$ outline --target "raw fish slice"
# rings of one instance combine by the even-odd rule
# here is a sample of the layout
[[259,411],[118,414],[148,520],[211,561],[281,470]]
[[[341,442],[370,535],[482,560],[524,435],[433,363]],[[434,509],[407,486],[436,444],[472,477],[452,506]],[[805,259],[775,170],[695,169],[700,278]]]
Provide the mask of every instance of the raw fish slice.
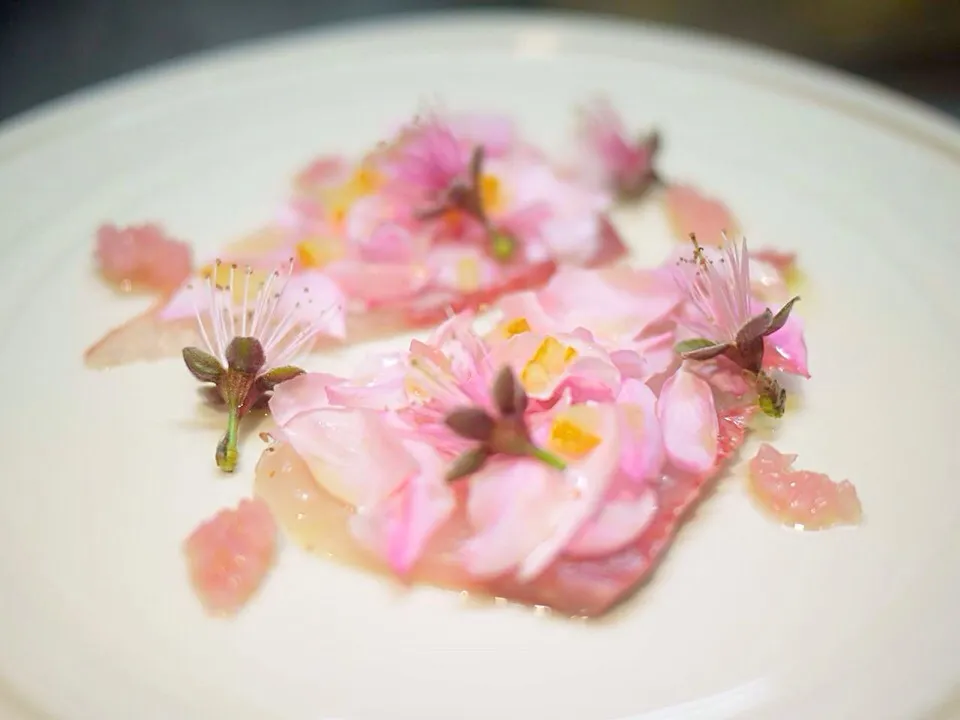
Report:
[[159,317],[159,313],[170,298],[164,297],[145,311],[112,330],[84,352],[84,362],[90,368],[103,369],[140,361],[150,361],[179,356],[184,347],[202,345],[194,318],[165,321]]

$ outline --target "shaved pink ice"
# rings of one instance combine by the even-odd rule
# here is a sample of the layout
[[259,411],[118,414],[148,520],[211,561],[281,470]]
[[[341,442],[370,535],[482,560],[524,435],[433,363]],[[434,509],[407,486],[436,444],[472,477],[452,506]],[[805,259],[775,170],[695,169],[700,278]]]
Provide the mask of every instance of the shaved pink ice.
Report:
[[184,543],[184,548],[190,579],[195,591],[206,609],[213,614],[228,615],[234,614],[249,600],[259,587],[275,559],[277,526],[266,503],[258,498],[241,500],[237,507],[222,510],[194,530]]
[[191,272],[192,254],[188,244],[170,237],[157,225],[149,224],[121,227],[111,224],[104,224],[98,230],[96,236],[95,258],[101,275],[110,282],[126,290],[135,288],[161,292],[171,291],[185,281]]
[[[703,377],[707,363],[681,363],[672,349],[690,301],[675,282],[661,283],[657,272],[622,268],[590,272],[569,270],[556,275],[543,289],[505,296],[496,307],[501,322],[484,336],[476,334],[470,314],[448,319],[426,342],[414,341],[407,354],[386,359],[380,370],[353,380],[312,373],[278,387],[270,404],[278,425],[277,438],[258,463],[256,491],[295,540],[309,549],[411,581],[496,595],[577,615],[600,615],[646,579],[693,506],[743,441],[754,405]],[[562,471],[531,458],[496,456],[466,479],[448,482],[443,475],[455,458],[472,447],[472,442],[454,434],[442,421],[450,410],[474,404],[489,409],[488,391],[495,369],[510,364],[532,398],[524,414],[534,442],[563,456],[568,466]],[[667,335],[668,358],[647,369],[643,338]],[[588,312],[590,297],[607,296],[603,321]],[[596,335],[579,321],[585,316],[607,329]],[[576,284],[594,289],[576,295]]]
[[783,454],[768,444],[763,444],[750,462],[749,478],[751,491],[764,509],[784,524],[809,530],[819,530],[838,525],[859,523],[863,512],[855,487],[848,481],[836,482],[824,474],[806,470],[796,470],[792,467],[798,456],[791,454]]

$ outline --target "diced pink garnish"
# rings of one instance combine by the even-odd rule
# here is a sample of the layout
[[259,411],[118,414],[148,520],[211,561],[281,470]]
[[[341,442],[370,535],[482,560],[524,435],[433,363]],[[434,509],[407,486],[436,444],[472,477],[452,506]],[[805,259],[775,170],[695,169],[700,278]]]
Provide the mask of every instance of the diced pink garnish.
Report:
[[720,245],[723,232],[732,237],[739,233],[739,224],[725,204],[718,200],[706,196],[694,187],[683,185],[671,185],[665,190],[664,201],[667,213],[677,240],[688,242],[690,234],[695,234],[700,245]]
[[791,467],[797,458],[796,454],[783,454],[768,444],[763,444],[756,455],[750,462],[750,488],[765,509],[785,524],[808,530],[819,530],[838,525],[859,523],[862,512],[861,505],[854,486],[847,480],[837,483],[824,474],[805,470],[795,470]]
[[186,540],[184,546],[190,578],[198,597],[209,612],[224,615],[234,614],[247,602],[258,588],[274,560],[276,548],[276,524],[268,506],[262,499],[242,499],[236,509],[224,509],[198,527]]
[[137,225],[120,228],[110,223],[98,228],[95,254],[99,269],[104,278],[126,291],[136,288],[162,292],[171,291],[187,279],[191,272],[192,254],[188,244],[170,237],[158,226],[153,224]]

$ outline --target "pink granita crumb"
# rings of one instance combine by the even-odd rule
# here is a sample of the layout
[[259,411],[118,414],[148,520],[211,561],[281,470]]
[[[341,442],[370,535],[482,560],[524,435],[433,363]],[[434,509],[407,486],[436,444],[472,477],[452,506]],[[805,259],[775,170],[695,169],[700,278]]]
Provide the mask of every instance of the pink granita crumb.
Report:
[[160,226],[153,224],[131,225],[122,228],[112,224],[104,224],[97,230],[95,256],[99,269],[104,278],[117,285],[123,290],[142,289],[161,292],[172,291],[185,281],[191,272],[192,254],[188,244],[170,237]]
[[241,500],[235,509],[225,508],[196,528],[184,543],[189,575],[195,591],[205,608],[212,614],[233,615],[248,601],[260,585],[275,559],[277,526],[267,504],[259,498]]
[[765,442],[750,463],[749,481],[751,490],[763,507],[784,524],[807,530],[825,529],[835,525],[858,524],[862,513],[861,505],[855,487],[847,480],[837,483],[824,474],[806,470],[795,470],[791,467],[797,458],[796,454],[783,454]]

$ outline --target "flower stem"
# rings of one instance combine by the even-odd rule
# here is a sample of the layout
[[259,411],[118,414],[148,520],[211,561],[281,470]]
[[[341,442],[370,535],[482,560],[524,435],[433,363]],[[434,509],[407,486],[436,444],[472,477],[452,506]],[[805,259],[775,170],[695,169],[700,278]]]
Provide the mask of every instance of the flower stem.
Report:
[[531,446],[529,452],[531,456],[558,470],[562,470],[566,469],[566,463],[558,456],[542,448],[532,445]]
[[231,405],[229,411],[227,427],[225,434],[218,444],[216,452],[216,462],[218,467],[225,472],[233,472],[236,468],[238,460],[237,439],[237,434],[239,419],[239,408],[235,405]]

